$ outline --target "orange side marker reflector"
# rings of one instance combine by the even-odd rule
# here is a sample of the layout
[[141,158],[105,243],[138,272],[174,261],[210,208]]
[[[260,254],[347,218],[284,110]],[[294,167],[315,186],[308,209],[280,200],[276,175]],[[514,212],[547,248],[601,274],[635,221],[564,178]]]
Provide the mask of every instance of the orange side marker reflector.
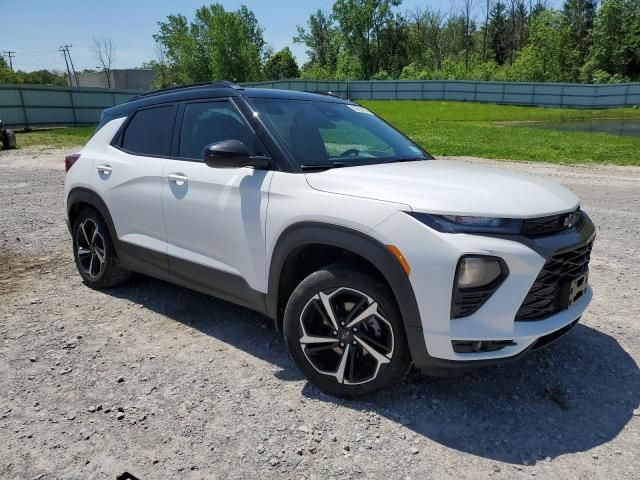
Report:
[[393,245],[387,245],[387,247],[396,258],[403,268],[407,276],[409,276],[411,271],[411,269],[407,261],[403,255],[397,247]]

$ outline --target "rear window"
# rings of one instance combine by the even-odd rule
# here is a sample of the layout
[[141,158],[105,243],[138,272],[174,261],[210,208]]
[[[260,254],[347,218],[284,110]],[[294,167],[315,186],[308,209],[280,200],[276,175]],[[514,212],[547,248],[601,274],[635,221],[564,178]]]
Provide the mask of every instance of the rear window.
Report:
[[169,156],[174,117],[174,106],[161,106],[141,110],[135,113],[133,118],[129,123],[124,133],[122,143],[122,148],[129,152],[141,155],[162,156]]

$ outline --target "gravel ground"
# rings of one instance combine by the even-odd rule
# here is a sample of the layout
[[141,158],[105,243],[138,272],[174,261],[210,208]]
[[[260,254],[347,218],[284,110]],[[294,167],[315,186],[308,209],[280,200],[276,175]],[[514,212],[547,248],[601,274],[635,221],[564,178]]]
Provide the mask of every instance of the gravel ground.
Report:
[[62,205],[64,150],[29,148],[0,154],[0,478],[33,479],[74,478],[115,478],[126,471],[140,479],[179,478],[439,479],[600,478],[640,478],[640,373],[638,369],[640,322],[640,169],[599,166],[563,166],[529,163],[499,163],[505,167],[538,173],[563,183],[582,197],[584,207],[599,226],[590,275],[596,298],[580,325],[562,341],[511,366],[488,368],[454,378],[427,378],[414,373],[392,391],[358,401],[342,401],[326,396],[304,381],[286,354],[283,342],[268,320],[248,310],[140,275],[125,286],[101,293],[84,287],[74,269]]

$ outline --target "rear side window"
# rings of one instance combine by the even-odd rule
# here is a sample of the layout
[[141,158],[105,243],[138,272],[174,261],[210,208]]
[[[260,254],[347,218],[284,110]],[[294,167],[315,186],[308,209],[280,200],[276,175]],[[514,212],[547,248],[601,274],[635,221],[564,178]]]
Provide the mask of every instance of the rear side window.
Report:
[[201,160],[203,148],[208,144],[231,139],[243,142],[252,154],[263,150],[257,138],[240,116],[229,101],[218,101],[214,102],[203,102],[187,104],[185,108],[180,139],[179,158]]
[[170,149],[174,116],[174,106],[161,106],[137,111],[124,132],[122,143],[122,148],[129,152],[141,155],[164,156],[170,156]]

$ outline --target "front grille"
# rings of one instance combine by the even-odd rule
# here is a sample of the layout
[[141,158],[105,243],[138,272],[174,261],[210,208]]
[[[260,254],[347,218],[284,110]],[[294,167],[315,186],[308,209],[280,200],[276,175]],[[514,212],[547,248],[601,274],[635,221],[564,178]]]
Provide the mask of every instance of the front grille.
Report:
[[582,220],[582,216],[579,211],[575,211],[561,214],[524,220],[522,227],[521,234],[530,238],[554,235],[574,227]]
[[587,244],[569,251],[562,252],[553,256],[546,262],[524,300],[515,317],[515,321],[541,320],[565,308],[562,303],[562,292],[565,284],[577,278],[588,271],[588,267],[593,241]]

